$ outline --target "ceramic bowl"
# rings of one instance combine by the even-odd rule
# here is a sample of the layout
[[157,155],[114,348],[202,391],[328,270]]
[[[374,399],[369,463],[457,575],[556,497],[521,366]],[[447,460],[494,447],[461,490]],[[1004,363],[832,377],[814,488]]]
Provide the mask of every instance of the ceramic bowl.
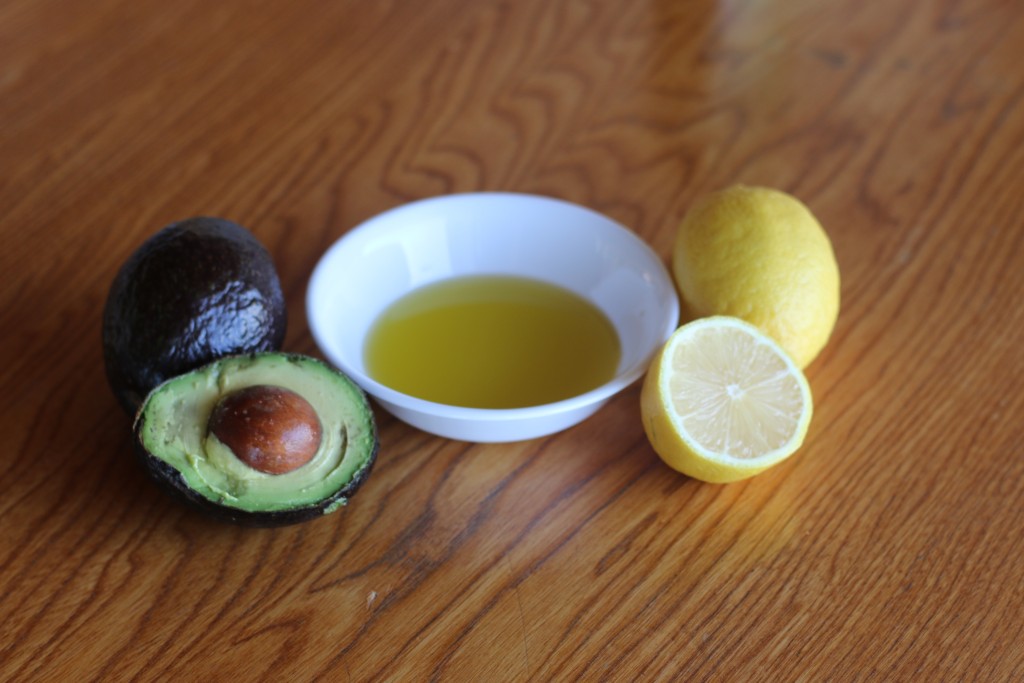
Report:
[[[514,193],[467,193],[442,196],[401,205],[370,219],[350,230],[326,251],[312,273],[307,292],[308,323],[316,343],[326,359],[348,375],[385,409],[408,424],[436,435],[471,442],[499,442],[532,439],[565,429],[592,415],[614,395],[642,376],[653,356],[678,325],[679,303],[672,280],[659,256],[630,230],[595,211],[555,198]],[[615,377],[595,389],[558,402],[513,409],[479,409],[440,404],[401,393],[373,379],[364,365],[364,342],[375,319],[388,305],[415,288],[443,279],[470,275],[516,275],[557,284],[586,298],[607,315],[620,337],[621,356]]]

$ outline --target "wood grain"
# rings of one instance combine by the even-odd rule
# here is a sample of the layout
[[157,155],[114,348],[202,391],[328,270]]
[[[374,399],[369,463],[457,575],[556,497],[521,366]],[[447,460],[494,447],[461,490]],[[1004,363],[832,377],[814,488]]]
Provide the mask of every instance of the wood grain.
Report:
[[[0,374],[0,680],[249,680],[452,681],[673,680],[1008,681],[1024,679],[1024,575],[1019,562],[1024,536],[1024,193],[1024,6],[1011,1],[668,0],[435,0],[431,2],[11,0],[0,5],[0,318],[4,359]],[[307,277],[324,248],[359,221],[402,202],[449,192],[498,189],[549,194],[585,204],[629,225],[667,259],[676,224],[695,197],[736,182],[779,186],[807,202],[830,232],[843,276],[841,316],[830,345],[808,371],[817,407],[807,444],[795,458],[750,481],[720,487],[686,479],[661,464],[643,437],[635,385],[587,422],[553,437],[513,444],[471,445],[425,435],[378,411],[382,448],[376,471],[346,511],[305,525],[271,531],[226,527],[178,506],[154,489],[131,460],[129,425],[104,383],[99,334],[100,311],[113,274],[131,251],[159,226],[188,215],[217,214],[248,225],[275,256],[289,306],[288,350],[316,353],[302,310]]]

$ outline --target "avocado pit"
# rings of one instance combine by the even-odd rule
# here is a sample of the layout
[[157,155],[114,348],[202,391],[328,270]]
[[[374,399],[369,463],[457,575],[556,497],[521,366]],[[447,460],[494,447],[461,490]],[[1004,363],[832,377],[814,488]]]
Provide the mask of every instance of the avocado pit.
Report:
[[322,426],[315,410],[310,403],[297,393],[279,386],[257,385],[243,388],[228,394],[219,400],[209,419],[208,428],[240,461],[260,472],[276,475],[288,473],[308,463],[319,450],[322,440]]

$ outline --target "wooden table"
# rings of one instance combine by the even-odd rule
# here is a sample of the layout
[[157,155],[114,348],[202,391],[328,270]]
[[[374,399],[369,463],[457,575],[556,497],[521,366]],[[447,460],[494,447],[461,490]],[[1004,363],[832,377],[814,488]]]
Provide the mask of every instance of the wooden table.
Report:
[[[545,0],[321,1],[9,0],[0,6],[0,321],[4,360],[0,376],[0,680],[407,681],[717,680],[726,681],[1007,681],[1024,679],[1024,304],[1024,4],[1014,1],[710,0]],[[180,506],[157,490],[132,461],[130,427],[104,381],[99,322],[108,286],[125,257],[163,224],[194,214],[222,215],[248,226],[275,256],[290,310],[287,350],[316,354],[302,308],[309,273],[325,247],[363,219],[409,200],[458,191],[501,189],[553,195],[587,205],[630,226],[668,260],[676,225],[695,197],[737,182],[775,186],[803,198],[827,227],[842,271],[842,311],[830,344],[807,372],[817,401],[805,447],[789,461],[748,482],[712,486],[676,474],[661,463],[643,437],[636,384],[587,421],[557,436],[512,444],[472,445],[429,436],[378,411],[381,451],[374,474],[345,511],[307,524],[268,531],[225,526]]]

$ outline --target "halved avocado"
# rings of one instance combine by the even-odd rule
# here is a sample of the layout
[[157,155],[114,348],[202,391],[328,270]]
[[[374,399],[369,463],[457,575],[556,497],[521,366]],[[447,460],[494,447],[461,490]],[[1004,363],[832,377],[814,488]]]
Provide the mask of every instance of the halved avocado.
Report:
[[[226,521],[255,526],[277,526],[309,520],[333,512],[346,503],[370,473],[378,448],[376,425],[367,397],[347,376],[310,357],[284,353],[261,353],[227,357],[162,383],[147,396],[138,413],[134,424],[136,451],[145,469],[166,491],[193,506]],[[292,439],[296,421],[300,427],[310,418],[304,412],[297,419],[289,404],[281,405],[274,400],[279,393],[297,397],[299,403],[307,403],[319,425],[317,442],[308,461],[283,473],[272,473],[283,468],[256,466],[238,442],[272,450]],[[251,401],[247,394],[270,396],[269,401]],[[218,429],[231,419],[231,429]]]
[[250,232],[232,221],[211,217],[195,217],[168,225],[144,242],[124,263],[112,283],[104,308],[102,335],[108,381],[124,410],[133,415],[148,392],[165,380],[228,355],[281,349],[286,330],[286,309],[279,280],[270,254]]

